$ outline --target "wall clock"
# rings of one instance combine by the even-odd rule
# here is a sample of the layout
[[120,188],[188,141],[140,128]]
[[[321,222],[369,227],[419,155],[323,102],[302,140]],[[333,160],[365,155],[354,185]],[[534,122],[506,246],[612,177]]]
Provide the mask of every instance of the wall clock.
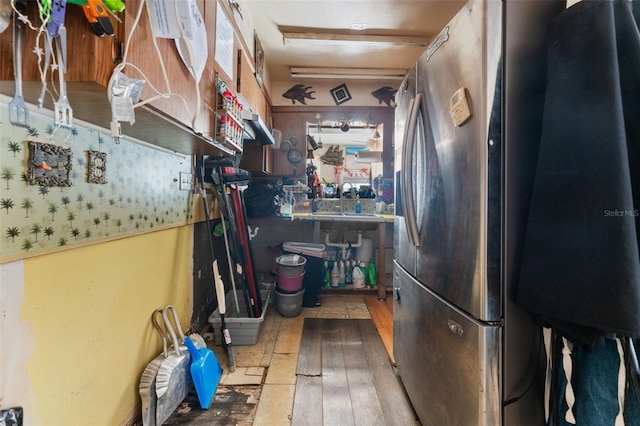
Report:
[[302,162],[302,153],[299,149],[295,148],[291,148],[287,153],[287,158],[290,163],[293,164],[294,176],[296,175],[297,165],[301,160]]
[[289,150],[287,154],[288,161],[291,163],[295,165],[299,163],[302,159],[302,153],[299,149],[295,148],[294,148],[290,150]]

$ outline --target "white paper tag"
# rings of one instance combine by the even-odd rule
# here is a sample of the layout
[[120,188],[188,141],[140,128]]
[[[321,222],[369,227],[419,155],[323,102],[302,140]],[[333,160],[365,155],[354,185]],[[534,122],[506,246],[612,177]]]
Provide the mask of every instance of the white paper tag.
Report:
[[147,10],[153,35],[157,38],[180,38],[181,34],[179,24],[179,18],[176,13],[176,0],[147,0]]
[[182,37],[176,38],[176,46],[181,58],[197,82],[199,82],[203,73],[205,66],[208,52],[207,43],[207,35],[205,25],[195,0],[190,0],[190,7],[181,10],[180,22],[182,27]]
[[117,121],[124,121],[129,122],[132,126],[135,122],[135,114],[132,99],[128,97],[113,96],[111,99],[112,117]]

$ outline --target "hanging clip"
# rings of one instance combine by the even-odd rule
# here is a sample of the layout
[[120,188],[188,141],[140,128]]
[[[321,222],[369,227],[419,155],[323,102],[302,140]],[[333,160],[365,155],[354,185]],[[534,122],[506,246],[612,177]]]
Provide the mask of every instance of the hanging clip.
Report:
[[51,3],[51,13],[50,20],[47,24],[47,31],[49,35],[53,38],[57,37],[59,30],[60,26],[64,25],[65,16],[66,10],[66,6],[67,0],[53,0]]
[[87,4],[82,6],[85,16],[89,22],[92,30],[97,36],[102,37],[105,35],[114,36],[114,29],[112,24],[108,17],[107,11],[102,1],[98,0],[87,0]]

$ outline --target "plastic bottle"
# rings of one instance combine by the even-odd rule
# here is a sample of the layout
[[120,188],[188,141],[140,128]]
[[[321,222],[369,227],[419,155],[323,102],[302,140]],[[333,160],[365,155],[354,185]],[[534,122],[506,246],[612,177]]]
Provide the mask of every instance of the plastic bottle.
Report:
[[360,214],[361,212],[361,204],[359,198],[356,202],[355,207],[355,212],[356,214]]
[[347,285],[351,285],[352,283],[352,275],[353,269],[352,262],[351,260],[347,260],[345,266],[345,284]]
[[359,264],[359,268],[361,271],[364,278],[364,283],[366,284],[370,284],[369,282],[367,270],[367,266],[365,262],[363,261],[362,260]]
[[229,116],[226,116],[225,125],[225,138],[230,139],[234,138],[233,137],[233,123]]
[[225,90],[223,94],[224,100],[223,105],[224,111],[230,114],[234,113],[233,112],[234,106],[234,97],[232,93],[228,90]]
[[375,286],[377,285],[377,274],[375,262],[372,258],[369,262],[368,269],[368,281],[370,285]]
[[365,282],[364,275],[360,267],[356,266],[355,266],[353,270],[353,288],[364,288],[365,286]]
[[224,115],[219,118],[218,131],[218,136],[223,139],[225,138],[227,129],[226,123],[227,119],[226,115]]
[[344,287],[346,282],[346,278],[344,261],[341,260],[339,263],[339,287]]
[[339,268],[338,261],[335,261],[333,267],[331,274],[331,282],[330,284],[332,288],[338,288],[339,286]]
[[323,287],[327,288],[329,287],[331,282],[331,278],[329,269],[329,265],[328,261],[325,261],[324,264],[324,270]]

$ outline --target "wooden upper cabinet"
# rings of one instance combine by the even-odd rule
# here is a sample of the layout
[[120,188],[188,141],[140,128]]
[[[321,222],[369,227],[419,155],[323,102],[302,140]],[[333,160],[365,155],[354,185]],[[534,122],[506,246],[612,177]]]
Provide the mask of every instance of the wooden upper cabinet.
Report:
[[[215,41],[215,2],[207,2],[201,0],[197,2],[204,19],[208,34],[208,55],[205,70],[199,83],[201,98],[199,110],[196,111],[198,98],[195,81],[178,53],[175,40],[162,38],[155,39],[160,55],[154,46],[153,35],[146,10],[144,10],[131,38],[127,59],[133,66],[126,66],[123,71],[128,77],[146,79],[142,95],[142,99],[149,99],[157,95],[152,86],[162,93],[171,93],[171,96],[153,101],[151,105],[158,110],[207,137],[213,137],[210,108],[215,105],[215,63],[213,54]],[[125,12],[125,34],[131,34],[141,0],[128,0]],[[163,62],[168,78],[168,85],[163,73],[162,64]]]
[[[141,0],[127,0],[125,12],[119,14],[122,24],[110,18],[115,30],[115,37],[97,37],[92,31],[81,8],[73,4],[67,4],[66,16],[68,69],[66,76],[69,101],[73,109],[74,117],[110,129],[111,107],[107,97],[106,87],[128,39],[132,33],[126,60],[128,64],[122,72],[129,77],[145,79],[142,100],[149,99],[157,94],[152,87],[163,93],[172,92],[171,96],[155,100],[149,104],[135,109],[136,121],[134,125],[121,124],[124,137],[132,137],[177,152],[189,155],[227,155],[210,141],[214,138],[214,121],[212,113],[215,107],[216,74],[235,92],[237,85],[237,52],[241,44],[234,34],[234,76],[220,72],[214,56],[215,47],[217,1],[198,0],[197,4],[204,19],[207,32],[208,53],[205,70],[199,83],[200,101],[199,108],[195,81],[180,57],[174,40],[157,38],[156,43],[169,80],[167,84],[155,46],[147,11],[143,9],[138,24],[133,28]],[[36,104],[41,88],[41,80],[37,56],[33,53],[37,33],[25,28],[22,59],[23,66],[24,98],[28,103]],[[13,67],[13,28],[11,24],[0,36],[0,93],[13,97],[15,90]],[[252,72],[240,76],[241,86],[252,93],[248,98],[254,110],[268,123],[269,106],[260,90],[250,88],[255,82]],[[34,24],[40,22],[36,2],[28,2],[28,17]],[[58,87],[58,75],[49,73],[49,84]],[[53,99],[49,94],[44,108],[53,108]]]
[[259,86],[254,74],[255,70],[253,65],[242,50],[238,50],[238,68],[237,73],[239,76],[237,87],[237,92],[248,102],[254,113],[259,115],[269,128],[271,130],[272,119],[270,102],[263,89]]
[[[98,37],[92,31],[80,6],[69,4],[66,10],[65,24],[67,35],[67,48],[68,66],[66,80],[71,82],[80,81],[87,81],[96,82],[105,87],[115,66],[114,60],[117,55],[116,43],[121,37]],[[41,81],[41,76],[38,64],[38,56],[33,52],[36,44],[37,32],[25,27],[24,33],[22,55],[22,77],[25,82]],[[14,80],[13,65],[13,23],[0,35],[0,81]],[[38,13],[36,2],[27,2],[27,15],[33,26],[39,26],[41,22]],[[117,35],[122,29],[118,23],[112,20]],[[43,48],[45,39],[44,32],[41,37],[40,44]],[[29,89],[34,85],[28,83]],[[39,92],[40,88],[33,88]],[[42,64],[45,62],[42,55]],[[53,80],[57,83],[57,77]],[[25,93],[25,97],[30,94]]]
[[274,149],[272,145],[264,145],[254,142],[244,144],[244,151],[239,164],[240,167],[251,172],[255,175],[261,176],[272,175],[273,173],[273,164],[272,155]]

